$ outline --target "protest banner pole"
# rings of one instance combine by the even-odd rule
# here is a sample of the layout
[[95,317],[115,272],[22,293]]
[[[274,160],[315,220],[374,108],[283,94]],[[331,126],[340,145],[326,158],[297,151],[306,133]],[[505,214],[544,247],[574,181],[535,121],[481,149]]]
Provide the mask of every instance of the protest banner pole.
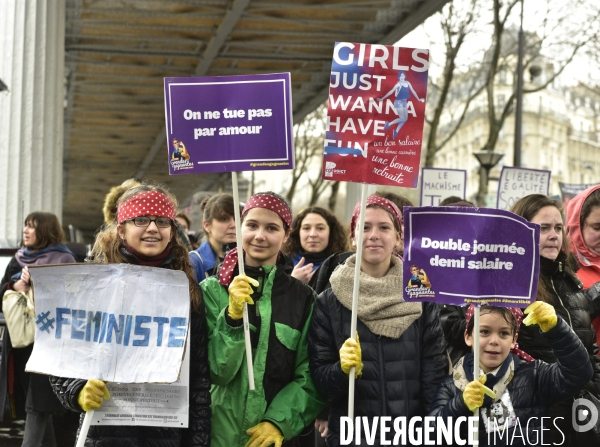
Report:
[[[350,337],[357,338],[357,311],[359,290],[360,272],[364,231],[365,214],[367,194],[367,185],[363,183],[361,186],[361,199],[359,221],[355,229],[356,245],[357,246],[354,277],[351,324]],[[354,402],[355,380],[356,375],[355,367],[350,368],[349,383],[348,417],[352,420],[354,419]]]
[[[474,321],[473,330],[473,342],[474,366],[474,371],[473,376],[474,380],[478,380],[480,374],[479,360],[480,356],[479,345],[480,336],[479,332],[480,322],[480,308],[479,304],[474,306],[473,323]],[[474,440],[473,445],[475,446],[479,445],[479,408],[474,411],[474,416],[476,419],[474,423]]]
[[[239,274],[244,276],[245,272],[244,270],[243,247],[241,232],[241,220],[239,208],[239,196],[237,172],[232,171],[232,183],[234,207],[234,213],[236,232],[236,238],[238,261]],[[243,314],[243,323],[245,340],[246,356],[248,373],[249,389],[254,391],[255,387],[253,369],[252,350],[250,336],[248,313],[248,307],[247,303],[244,303]]]
[[87,411],[84,418],[81,428],[79,432],[79,436],[77,440],[76,447],[84,447],[85,442],[94,414],[94,409]]

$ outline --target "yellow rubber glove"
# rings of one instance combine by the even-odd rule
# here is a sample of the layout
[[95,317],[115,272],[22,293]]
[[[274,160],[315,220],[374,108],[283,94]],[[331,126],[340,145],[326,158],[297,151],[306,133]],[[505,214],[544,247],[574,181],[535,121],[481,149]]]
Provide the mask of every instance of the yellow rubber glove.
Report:
[[557,318],[555,310],[553,306],[543,301],[535,301],[526,308],[524,312],[527,316],[522,322],[526,325],[538,324],[542,332],[546,332],[555,327],[557,323]]
[[362,352],[360,346],[359,338],[357,332],[357,340],[350,338],[347,339],[340,350],[340,362],[342,370],[346,375],[350,375],[350,370],[353,365],[356,369],[356,377],[359,377],[362,373],[363,366],[362,359]]
[[104,399],[110,399],[110,395],[105,383],[100,380],[91,379],[87,381],[83,388],[79,394],[77,401],[83,410],[87,412],[92,409],[99,409]]
[[483,405],[484,397],[485,393],[493,399],[496,397],[496,394],[490,389],[484,385],[487,379],[487,375],[482,375],[479,379],[468,383],[465,388],[463,392],[463,399],[470,411],[474,412],[475,410]]
[[284,438],[279,428],[270,422],[264,421],[247,430],[247,434],[251,436],[246,445],[246,447],[267,447],[273,445],[276,447],[281,447]]
[[238,320],[243,318],[243,311],[244,303],[254,304],[254,303],[250,295],[253,293],[252,287],[249,285],[251,284],[258,288],[259,283],[254,279],[244,275],[238,275],[233,280],[230,285],[228,290],[229,294],[229,299],[228,316],[234,320]]

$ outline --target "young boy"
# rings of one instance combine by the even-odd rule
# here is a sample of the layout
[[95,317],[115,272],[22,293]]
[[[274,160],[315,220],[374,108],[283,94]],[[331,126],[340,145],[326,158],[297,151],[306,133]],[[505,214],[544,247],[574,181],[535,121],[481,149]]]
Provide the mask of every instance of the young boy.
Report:
[[[455,419],[461,416],[473,416],[475,409],[480,408],[479,438],[480,446],[495,445],[539,445],[548,444],[548,427],[554,423],[546,414],[548,406],[561,399],[575,395],[592,377],[593,371],[587,352],[576,335],[562,318],[556,316],[554,308],[545,302],[536,301],[524,311],[528,316],[522,321],[527,325],[538,324],[542,334],[552,346],[558,362],[550,364],[534,359],[515,349],[522,312],[518,309],[483,306],[480,312],[480,370],[482,375],[475,381],[473,375],[473,353],[468,354],[458,361],[451,376],[447,377],[438,388],[429,416]],[[467,315],[467,328],[464,335],[466,344],[473,347],[473,324],[471,308]],[[461,425],[461,439],[468,439],[467,423]],[[533,360],[528,362],[520,357]]]

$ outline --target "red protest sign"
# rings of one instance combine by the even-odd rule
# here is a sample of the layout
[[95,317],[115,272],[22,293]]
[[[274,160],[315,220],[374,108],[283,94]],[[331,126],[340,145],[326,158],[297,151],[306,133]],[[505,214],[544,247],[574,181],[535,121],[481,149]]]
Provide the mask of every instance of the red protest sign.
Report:
[[417,188],[423,131],[429,60],[428,50],[379,45],[339,42],[335,45],[331,74],[322,177],[326,179]]

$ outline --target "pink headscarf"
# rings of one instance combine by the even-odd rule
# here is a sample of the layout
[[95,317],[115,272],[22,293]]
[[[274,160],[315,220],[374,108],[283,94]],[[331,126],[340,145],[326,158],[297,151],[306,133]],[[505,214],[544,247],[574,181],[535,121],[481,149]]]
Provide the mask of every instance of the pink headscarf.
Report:
[[595,185],[578,194],[570,200],[567,206],[567,219],[566,230],[570,243],[572,251],[581,265],[592,270],[596,271],[598,276],[600,276],[600,256],[590,251],[584,241],[580,223],[581,213],[585,200],[595,191],[600,189],[600,185]]
[[270,210],[278,214],[286,225],[286,229],[290,229],[292,222],[292,212],[288,205],[285,202],[274,195],[267,193],[257,193],[250,197],[246,202],[243,210],[241,214],[243,216],[250,210],[254,208],[262,208]]

